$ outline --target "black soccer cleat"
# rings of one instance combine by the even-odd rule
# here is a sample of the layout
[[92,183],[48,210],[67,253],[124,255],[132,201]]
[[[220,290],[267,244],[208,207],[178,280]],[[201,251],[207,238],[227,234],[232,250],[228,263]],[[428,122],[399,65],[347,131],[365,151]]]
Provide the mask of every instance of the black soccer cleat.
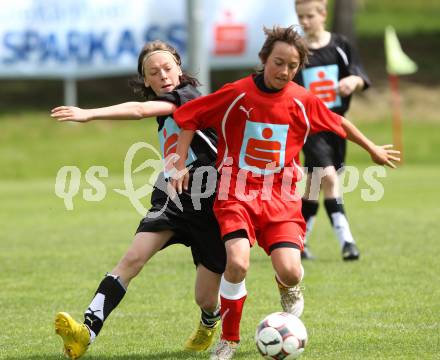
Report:
[[342,249],[342,257],[344,261],[347,261],[358,260],[360,256],[360,253],[355,243],[347,242],[345,242]]
[[307,245],[304,245],[304,248],[302,252],[301,253],[301,259],[304,260],[314,260],[315,258],[311,252]]

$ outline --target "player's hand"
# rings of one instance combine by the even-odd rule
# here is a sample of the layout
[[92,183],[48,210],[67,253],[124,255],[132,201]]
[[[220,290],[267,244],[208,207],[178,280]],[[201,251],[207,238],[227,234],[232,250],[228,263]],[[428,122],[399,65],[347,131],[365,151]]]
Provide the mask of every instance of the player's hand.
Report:
[[173,199],[176,194],[181,194],[184,190],[188,190],[189,182],[189,169],[185,165],[184,161],[180,161],[179,159],[173,164],[174,168],[171,172],[172,174],[169,181],[169,193]]
[[339,81],[339,87],[338,85],[339,94],[343,97],[344,97],[351,95],[355,90],[356,92],[357,88],[361,86],[360,82],[363,80],[361,78],[357,76],[352,75],[347,77],[343,78]]
[[396,168],[395,162],[400,162],[400,151],[392,149],[394,145],[386,145],[378,146],[376,145],[373,149],[371,153],[371,157],[374,162],[380,165],[386,165],[392,168]]
[[90,111],[85,109],[80,108],[71,106],[61,106],[55,108],[51,110],[51,116],[59,121],[67,121],[82,122],[86,122],[91,120]]
[[169,193],[173,199],[177,192],[177,194],[182,194],[183,190],[188,190],[189,178],[189,173],[187,168],[185,168],[179,171],[170,178],[169,185],[170,185],[169,189]]

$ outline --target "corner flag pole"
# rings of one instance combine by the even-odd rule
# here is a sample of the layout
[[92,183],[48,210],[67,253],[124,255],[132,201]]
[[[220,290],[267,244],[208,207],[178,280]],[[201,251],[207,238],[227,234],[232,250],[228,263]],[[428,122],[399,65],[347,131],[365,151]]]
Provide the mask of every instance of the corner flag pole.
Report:
[[411,74],[417,71],[417,66],[403,51],[401,47],[395,31],[392,26],[388,26],[385,30],[385,52],[387,65],[387,69],[391,92],[392,105],[393,133],[393,141],[395,146],[401,153],[401,162],[403,162],[403,129],[401,115],[401,99],[399,85],[399,75],[404,75]]
[[401,108],[401,99],[399,85],[399,77],[394,74],[389,74],[388,76],[391,92],[392,114],[393,143],[397,149],[401,152],[400,156],[401,160],[401,164],[403,161],[403,135],[402,131]]

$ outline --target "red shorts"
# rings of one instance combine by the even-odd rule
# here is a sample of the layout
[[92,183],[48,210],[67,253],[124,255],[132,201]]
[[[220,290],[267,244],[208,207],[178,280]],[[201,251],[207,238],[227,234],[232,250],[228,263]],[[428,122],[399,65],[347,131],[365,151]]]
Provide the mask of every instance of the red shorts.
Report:
[[230,192],[227,200],[220,200],[217,198],[214,204],[214,212],[220,226],[222,238],[228,234],[242,229],[247,232],[249,241],[252,247],[257,242],[259,246],[263,248],[269,256],[276,244],[285,243],[290,243],[302,251],[304,247],[304,238],[306,225],[301,212],[301,199],[298,197],[295,201],[282,200],[280,186],[275,184],[272,189],[270,199],[262,199],[261,192],[262,184],[247,183],[247,194],[250,191],[259,191],[260,193],[255,199],[246,201],[237,197],[234,190]]

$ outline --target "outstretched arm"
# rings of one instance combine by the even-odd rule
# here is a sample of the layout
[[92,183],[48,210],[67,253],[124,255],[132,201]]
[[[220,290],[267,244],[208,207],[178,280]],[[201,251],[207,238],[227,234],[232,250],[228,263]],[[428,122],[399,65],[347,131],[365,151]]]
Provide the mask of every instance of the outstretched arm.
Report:
[[191,130],[181,130],[178,140],[176,148],[176,152],[175,156],[176,160],[174,164],[175,170],[176,168],[176,173],[171,180],[171,186],[180,194],[182,193],[182,189],[188,190],[189,176],[188,172],[186,169],[185,163],[189,149],[191,143],[195,133],[195,131]]
[[347,135],[347,139],[357,144],[363,148],[369,153],[371,157],[374,162],[380,165],[387,165],[392,168],[396,168],[396,166],[393,162],[400,162],[399,154],[400,156],[400,151],[392,149],[393,145],[385,145],[379,146],[375,144],[369,139],[352,123],[348,120],[342,116],[342,125]]
[[177,108],[175,104],[165,101],[148,101],[146,102],[128,102],[106,107],[91,109],[83,109],[78,107],[68,106],[63,106],[57,107],[51,110],[51,116],[59,121],[65,121],[86,122],[92,120],[137,120],[150,117],[172,114]]

